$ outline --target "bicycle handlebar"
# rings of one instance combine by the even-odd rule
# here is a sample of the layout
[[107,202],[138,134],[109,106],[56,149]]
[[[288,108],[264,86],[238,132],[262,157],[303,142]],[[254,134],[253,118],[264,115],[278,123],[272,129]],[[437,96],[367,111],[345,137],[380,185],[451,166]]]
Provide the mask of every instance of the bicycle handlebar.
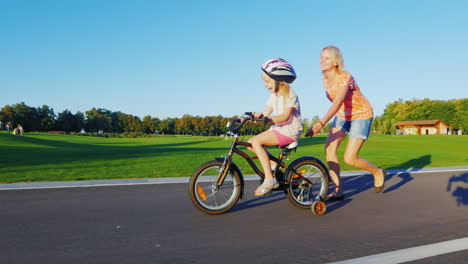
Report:
[[244,114],[248,117],[238,118],[233,118],[228,127],[228,129],[231,131],[237,131],[248,121],[260,121],[265,122],[265,125],[269,121],[268,117],[256,118],[253,117],[253,113],[251,112],[245,112]]

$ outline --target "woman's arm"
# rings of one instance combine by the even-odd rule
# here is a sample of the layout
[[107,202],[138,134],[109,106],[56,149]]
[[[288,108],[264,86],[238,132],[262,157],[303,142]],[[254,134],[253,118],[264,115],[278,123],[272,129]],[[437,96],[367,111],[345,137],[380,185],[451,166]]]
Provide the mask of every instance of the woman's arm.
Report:
[[[328,111],[322,119],[317,123],[312,126],[306,136],[311,136],[318,133],[320,132],[320,131],[325,125],[337,112],[343,103],[346,96],[349,90],[349,89],[348,85],[342,85],[338,87],[338,90],[336,95],[331,106]],[[310,132],[314,133],[311,135]]]
[[349,90],[349,89],[348,85],[342,85],[338,87],[336,96],[333,101],[333,103],[326,114],[325,115],[320,121],[324,126],[335,114],[336,114],[343,103],[346,96]]

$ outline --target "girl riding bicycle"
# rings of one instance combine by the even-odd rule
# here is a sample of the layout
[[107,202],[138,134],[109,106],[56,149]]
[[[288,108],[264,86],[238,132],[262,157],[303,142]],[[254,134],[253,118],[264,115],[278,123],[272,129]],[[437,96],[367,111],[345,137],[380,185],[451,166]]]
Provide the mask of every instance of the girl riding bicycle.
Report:
[[[284,146],[297,141],[302,133],[302,124],[299,100],[297,94],[290,88],[290,84],[296,79],[296,74],[293,67],[286,61],[280,58],[274,58],[269,60],[262,65],[262,78],[264,82],[264,86],[270,91],[270,95],[263,113],[257,112],[252,113],[255,118],[265,118],[266,121],[274,123],[269,130],[263,132],[253,137],[248,141],[252,146],[249,150],[255,152],[261,164],[265,174],[265,181],[255,190],[255,196],[270,194],[272,189],[279,187],[278,183],[272,174],[271,167],[275,164],[271,164],[265,146]],[[276,115],[270,116],[273,112]]]

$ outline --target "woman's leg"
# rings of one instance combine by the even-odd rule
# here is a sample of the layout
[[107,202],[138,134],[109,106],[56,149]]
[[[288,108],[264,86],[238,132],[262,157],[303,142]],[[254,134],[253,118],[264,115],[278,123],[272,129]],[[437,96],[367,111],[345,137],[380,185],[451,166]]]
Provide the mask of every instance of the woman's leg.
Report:
[[263,146],[273,146],[278,145],[278,140],[275,134],[271,131],[267,131],[260,133],[247,141],[253,146],[247,149],[255,152],[261,164],[264,171],[266,180],[273,180],[273,177],[271,169],[270,160],[267,151]]
[[359,152],[361,148],[365,141],[366,140],[354,138],[349,138],[344,157],[344,161],[348,164],[354,167],[371,172],[373,174],[375,183],[373,184],[376,186],[382,186],[384,182],[384,171],[371,163],[365,159],[359,157]]
[[340,196],[342,193],[342,189],[340,175],[340,166],[337,151],[340,144],[345,137],[346,133],[339,128],[335,127],[331,127],[325,148],[326,153],[326,157],[329,167],[330,171],[329,172],[331,180],[335,185],[335,189],[332,196]]

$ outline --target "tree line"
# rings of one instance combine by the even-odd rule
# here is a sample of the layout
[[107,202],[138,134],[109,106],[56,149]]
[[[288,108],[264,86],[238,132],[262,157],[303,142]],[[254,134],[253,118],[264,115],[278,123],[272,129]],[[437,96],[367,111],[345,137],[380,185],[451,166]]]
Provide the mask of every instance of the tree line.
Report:
[[[221,135],[227,131],[226,124],[234,117],[212,116],[205,117],[186,115],[180,118],[170,118],[160,119],[149,115],[145,116],[141,119],[137,116],[120,112],[121,111],[114,112],[106,109],[98,108],[93,108],[83,113],[78,111],[74,114],[68,110],[55,114],[54,110],[46,105],[39,107],[30,107],[23,102],[13,105],[7,105],[2,108],[0,112],[0,120],[4,126],[9,123],[14,127],[21,123],[25,131],[36,131],[40,132],[57,131],[62,131],[67,133],[74,132],[105,133],[128,133],[133,132],[149,134],[172,134],[195,135],[204,135],[208,136]],[[248,134],[256,134],[267,129],[267,125],[259,123],[249,123],[243,127],[242,132]]]
[[[201,135],[211,136],[224,134],[227,130],[225,125],[234,117],[212,116],[192,116],[187,114],[180,118],[168,118],[162,119],[148,115],[141,119],[137,116],[120,112],[115,112],[100,108],[93,108],[87,111],[72,113],[67,109],[55,115],[54,110],[46,105],[39,107],[30,107],[23,102],[17,104],[4,106],[0,112],[0,120],[3,126],[9,122],[14,128],[20,123],[26,131],[37,131],[41,132],[54,131],[72,132],[107,133],[128,133],[133,132],[149,134],[168,134]],[[375,117],[372,129],[373,133],[395,134],[396,130],[395,123],[399,121],[424,120],[441,120],[450,125],[455,130],[468,131],[468,98],[446,101],[425,99],[421,100],[415,99],[405,101],[401,99],[387,105],[382,116]],[[247,123],[242,130],[244,134],[257,134],[267,129],[269,125],[260,123]],[[319,120],[319,116],[315,116],[311,119],[303,118],[304,132]],[[323,132],[327,132],[329,128],[329,123]]]
[[407,100],[400,99],[387,105],[382,115],[375,118],[373,124],[373,131],[378,133],[395,134],[397,128],[393,125],[397,122],[402,121],[433,120],[441,120],[451,126],[454,131],[460,130],[465,133],[468,131],[468,98],[456,99],[444,101],[442,100],[419,99]]

